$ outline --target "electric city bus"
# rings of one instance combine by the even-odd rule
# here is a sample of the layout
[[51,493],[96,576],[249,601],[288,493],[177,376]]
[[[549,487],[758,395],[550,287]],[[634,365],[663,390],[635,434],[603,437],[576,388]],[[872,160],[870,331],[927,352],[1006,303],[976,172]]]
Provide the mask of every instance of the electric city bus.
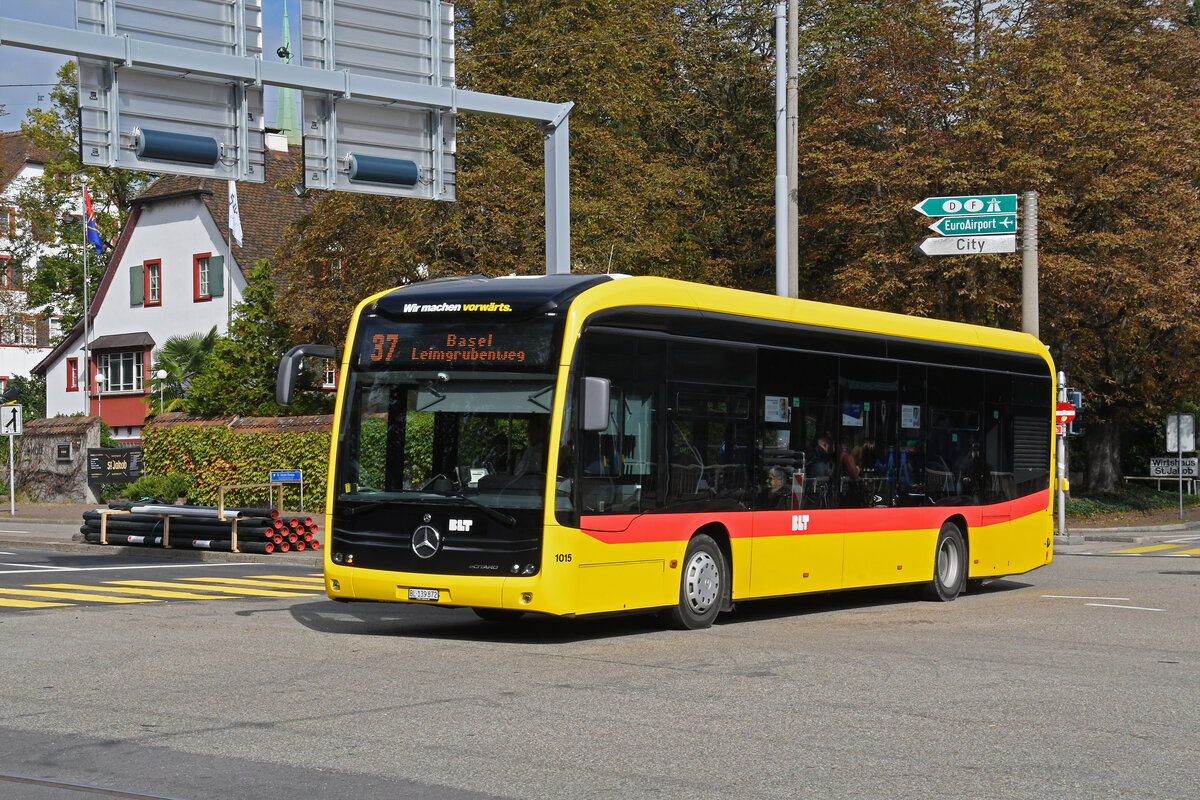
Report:
[[396,602],[472,608],[484,619],[510,618],[527,611],[566,616],[657,610],[676,628],[703,628],[738,601],[862,587],[920,584],[931,599],[946,601],[985,579],[1027,572],[1052,560],[1053,365],[1044,346],[1032,335],[648,277],[562,275],[446,278],[404,286],[365,299],[352,317],[345,349],[300,344],[281,361],[277,391],[289,403],[303,356],[339,357],[340,371],[328,483],[324,572],[327,594],[335,600]]

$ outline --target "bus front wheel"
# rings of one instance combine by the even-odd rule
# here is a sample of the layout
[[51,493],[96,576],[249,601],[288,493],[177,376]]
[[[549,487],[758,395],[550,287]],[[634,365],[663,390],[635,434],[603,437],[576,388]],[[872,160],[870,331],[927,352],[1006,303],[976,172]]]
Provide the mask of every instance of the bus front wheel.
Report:
[[716,541],[706,534],[698,534],[691,539],[685,553],[681,577],[678,604],[666,613],[667,622],[677,629],[699,629],[711,626],[722,606],[724,597],[728,589],[728,568],[723,554]]
[[945,522],[939,532],[935,553],[933,577],[926,589],[927,599],[935,601],[952,601],[961,593],[966,582],[967,568],[967,554],[964,537],[958,525],[952,522]]

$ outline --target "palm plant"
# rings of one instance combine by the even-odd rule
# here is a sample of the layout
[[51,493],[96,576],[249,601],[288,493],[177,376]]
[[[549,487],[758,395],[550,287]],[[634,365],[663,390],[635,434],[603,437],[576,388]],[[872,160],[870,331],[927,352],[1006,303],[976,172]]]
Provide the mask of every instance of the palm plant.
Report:
[[[206,335],[197,332],[169,337],[155,352],[152,370],[154,377],[152,388],[155,393],[161,393],[165,411],[179,410],[182,406],[193,377],[201,371],[218,338],[216,325]],[[161,379],[157,377],[159,371],[166,371],[166,377]]]

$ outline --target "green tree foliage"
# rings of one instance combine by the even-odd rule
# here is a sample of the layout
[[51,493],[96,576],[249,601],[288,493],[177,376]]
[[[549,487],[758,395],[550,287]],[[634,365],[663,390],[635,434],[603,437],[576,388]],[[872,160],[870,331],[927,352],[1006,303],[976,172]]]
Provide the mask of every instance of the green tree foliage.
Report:
[[[458,85],[467,89],[574,105],[570,117],[572,240],[573,270],[663,275],[768,289],[772,284],[773,181],[761,178],[773,171],[773,59],[769,48],[773,3],[730,4],[706,0],[674,4],[560,0],[517,3],[506,0],[470,0],[456,4]],[[281,301],[293,311],[295,338],[332,344],[340,342],[355,302],[373,292],[421,278],[455,274],[535,274],[545,272],[543,139],[530,122],[463,113],[457,119],[457,203],[433,203],[324,193],[280,258]]]
[[187,411],[209,415],[272,416],[297,413],[301,414],[326,413],[332,400],[324,392],[304,391],[316,388],[313,374],[303,375],[296,401],[287,410],[275,402],[275,385],[279,361],[290,345],[286,315],[277,304],[269,261],[260,260],[248,277],[248,284],[242,302],[235,307],[228,337],[218,338],[202,368],[193,378],[184,405]]
[[[17,202],[18,214],[35,228],[67,245],[56,252],[45,253],[43,242],[31,235],[13,242],[13,256],[22,263],[31,263],[39,251],[37,274],[26,275],[26,289],[30,306],[58,310],[63,316],[63,330],[67,332],[82,313],[85,232],[81,221],[63,224],[64,215],[78,212],[82,204],[80,178],[86,179],[102,240],[108,243],[125,222],[134,199],[156,176],[150,174],[110,168],[83,167],[80,158],[80,137],[76,63],[70,60],[57,70],[58,82],[51,92],[49,109],[30,109],[21,129],[41,148],[52,155],[44,164],[44,176],[21,192]],[[89,248],[87,252],[89,297],[93,296],[105,266],[106,254],[98,256]]]
[[911,251],[928,221],[908,208],[924,196],[1036,190],[1038,194],[1041,332],[1061,367],[1087,395],[1088,488],[1105,489],[1120,478],[1120,426],[1154,415],[1195,389],[1199,335],[1192,312],[1200,285],[1198,189],[1200,157],[1195,146],[1200,48],[1196,29],[1183,24],[1185,4],[1160,0],[1047,0],[1041,3],[946,4],[924,0],[883,0],[855,18],[854,3],[822,3],[823,14],[855,20],[843,42],[814,51],[801,141],[801,258],[806,292],[854,304],[1011,328],[1020,328],[1020,258],[1013,256],[927,258]]
[[45,417],[46,399],[46,382],[44,376],[12,376],[8,382],[9,388],[16,389],[16,396],[13,402],[22,405],[22,416],[25,421]]
[[[1019,256],[926,257],[914,251],[930,221],[910,209],[922,196],[1031,191],[1038,192],[1041,334],[1060,366],[1086,395],[1087,489],[1104,489],[1119,479],[1121,426],[1141,428],[1196,394],[1200,339],[1194,315],[1200,278],[1200,150],[1195,145],[1200,96],[1200,30],[1193,0],[802,0],[799,175],[801,292],[806,297],[1007,328],[1021,328]],[[572,269],[658,274],[770,291],[773,268],[773,3],[697,0],[668,4],[624,4],[603,0],[465,0],[456,5],[460,87],[575,105],[571,117]],[[458,120],[458,202],[450,205],[324,194],[285,252],[281,298],[292,312],[294,338],[338,344],[356,300],[395,284],[448,274],[543,272],[543,148],[527,123],[464,113]]]

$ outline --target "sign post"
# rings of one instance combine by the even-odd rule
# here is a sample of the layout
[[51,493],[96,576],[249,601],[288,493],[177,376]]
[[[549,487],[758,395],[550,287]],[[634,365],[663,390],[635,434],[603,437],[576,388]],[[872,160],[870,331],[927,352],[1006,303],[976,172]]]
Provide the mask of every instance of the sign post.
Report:
[[23,408],[21,404],[10,404],[0,407],[0,433],[8,437],[9,461],[9,482],[10,516],[15,516],[15,469],[14,440],[16,436],[22,434]]
[[1183,489],[1184,472],[1183,465],[1183,452],[1195,452],[1195,414],[1171,414],[1167,416],[1166,424],[1167,452],[1175,451],[1177,459],[1179,479],[1179,510],[1180,520],[1184,520]]
[[303,470],[280,470],[269,470],[269,481],[271,488],[271,495],[273,498],[274,492],[274,487],[278,486],[280,495],[280,507],[282,507],[283,485],[287,483],[295,483],[299,485],[299,509],[302,514],[304,510]]

